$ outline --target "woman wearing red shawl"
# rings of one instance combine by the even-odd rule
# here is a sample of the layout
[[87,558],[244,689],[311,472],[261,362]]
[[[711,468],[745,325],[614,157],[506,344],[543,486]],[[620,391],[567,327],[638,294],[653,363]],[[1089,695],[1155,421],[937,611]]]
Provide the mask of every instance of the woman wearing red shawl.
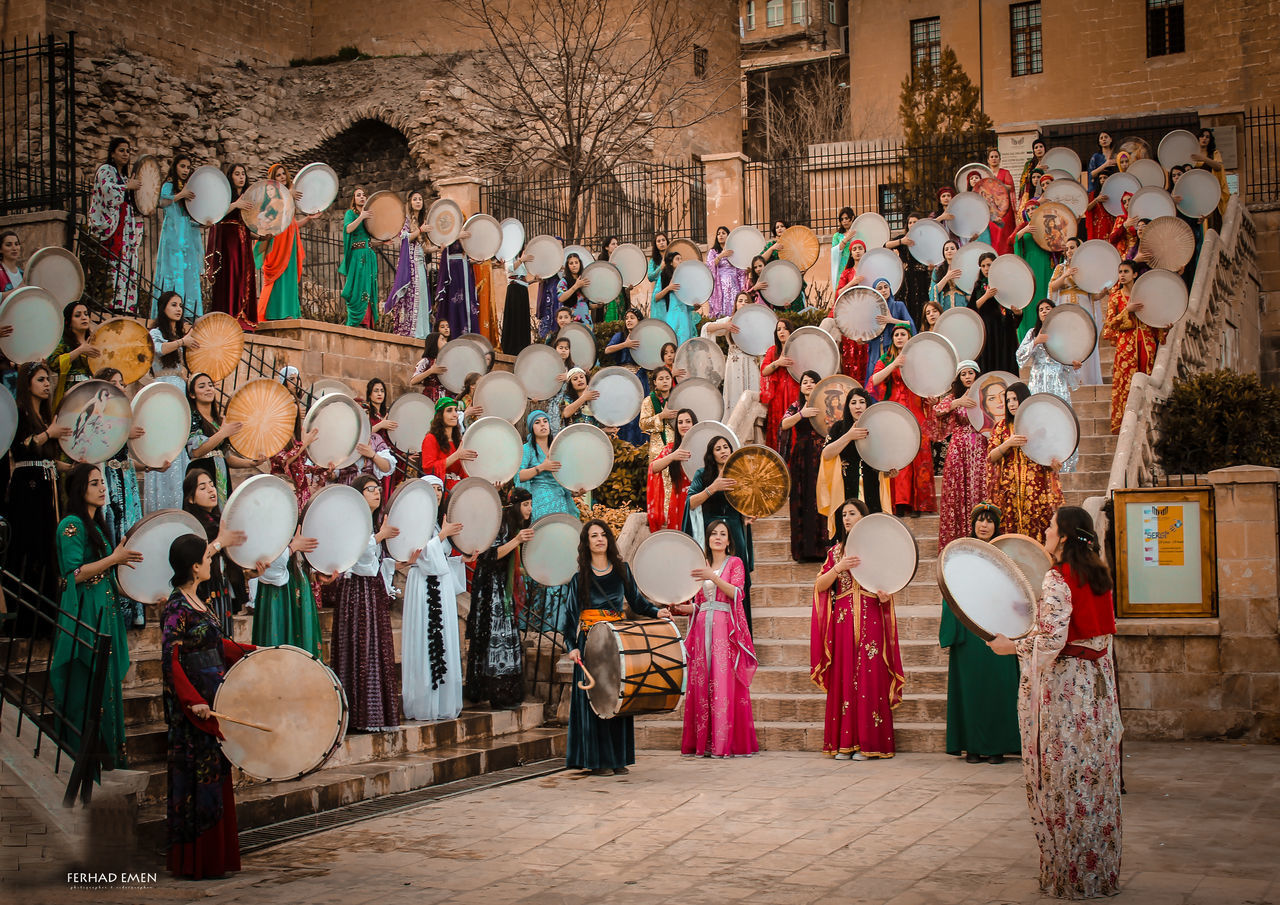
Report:
[[896,515],[911,515],[937,511],[933,477],[931,438],[928,432],[923,400],[906,386],[897,371],[901,364],[901,351],[913,333],[909,326],[898,324],[893,327],[892,340],[888,348],[877,362],[871,378],[869,390],[880,400],[897,402],[910,410],[920,427],[922,437],[919,450],[911,464],[901,470],[891,479],[892,501]]
[[861,760],[892,757],[895,752],[892,712],[902,701],[905,682],[892,595],[868,592],[859,585],[850,571],[861,563],[856,550],[845,549],[849,533],[868,508],[858,499],[844,501],[836,512],[836,539],[815,582],[811,620],[811,680],[827,694],[823,752],[840,760]]
[[1103,205],[1107,198],[1105,183],[1108,174],[1104,173],[1097,177],[1098,189],[1088,203],[1085,214],[1086,234],[1088,239],[1108,239],[1116,223],[1116,218],[1106,211]]
[[1013,232],[1015,228],[1014,209],[1015,188],[1013,179],[1009,171],[1001,166],[1001,154],[997,148],[990,148],[987,154],[987,162],[996,179],[1003,183],[1007,191],[1007,199],[998,220],[994,219],[989,223],[990,243],[998,254],[1011,253]]
[[788,369],[795,361],[782,355],[782,350],[793,329],[792,324],[786,318],[779,318],[775,328],[775,343],[765,354],[761,367],[761,381],[760,400],[767,410],[764,437],[766,446],[777,450],[779,445],[779,428],[788,408],[798,399],[799,385]]
[[88,212],[88,224],[90,235],[104,246],[103,253],[108,266],[114,310],[133,314],[137,308],[138,274],[138,252],[143,236],[143,222],[133,203],[133,192],[141,186],[139,180],[130,174],[132,151],[129,141],[122,137],[112,138],[108,146],[107,161],[97,169]]
[[433,474],[445,482],[446,492],[451,491],[456,484],[468,476],[464,462],[478,458],[477,450],[460,448],[462,436],[458,421],[458,410],[456,401],[450,397],[445,396],[436,401],[435,413],[431,426],[423,442],[421,456],[421,468],[423,476]]
[[244,164],[236,163],[227,167],[224,171],[231,186],[233,200],[227,214],[209,228],[206,245],[206,268],[212,282],[209,303],[210,310],[226,313],[237,318],[243,330],[252,331],[258,320],[258,305],[255,296],[256,271],[252,237],[240,213],[249,206],[242,196],[247,184],[247,170]]
[[[647,483],[647,509],[650,531],[655,532],[661,529],[680,530],[689,486],[689,478],[682,464],[692,458],[689,449],[679,449],[683,438],[697,421],[697,415],[690,409],[680,409],[677,414],[674,433],[649,464]],[[650,444],[656,435],[650,434]]]
[[[841,372],[853,377],[861,382],[861,376],[866,373],[868,366],[868,344],[842,335],[840,340]],[[829,315],[833,316],[836,298],[846,287],[857,284],[857,265],[865,253],[865,243],[860,239],[854,239],[850,245],[850,254],[848,264],[841,274],[836,291],[833,295]]]
[[1134,374],[1140,372],[1146,374],[1152,373],[1159,344],[1164,338],[1166,331],[1154,329],[1138,319],[1135,315],[1142,307],[1142,303],[1131,300],[1131,291],[1137,268],[1131,261],[1122,261],[1119,267],[1118,283],[1109,291],[1107,314],[1101,336],[1114,344],[1110,422],[1111,433],[1119,434]]
[[1134,193],[1126,192],[1121,197],[1122,214],[1114,219],[1112,229],[1107,239],[1120,253],[1123,260],[1133,260],[1137,253],[1139,240],[1137,229],[1137,223],[1129,213],[1129,205]]
[[[258,241],[254,248],[254,259],[262,274],[262,284],[257,307],[257,321],[300,317],[299,280],[305,252],[300,239],[300,227],[316,215],[295,218],[281,234]],[[292,190],[291,176],[283,165],[274,163],[267,173],[269,178]]]

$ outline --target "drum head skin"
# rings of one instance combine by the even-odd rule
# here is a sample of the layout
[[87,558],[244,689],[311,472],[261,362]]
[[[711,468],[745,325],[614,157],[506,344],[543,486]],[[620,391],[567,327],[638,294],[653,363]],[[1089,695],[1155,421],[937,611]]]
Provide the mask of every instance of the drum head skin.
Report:
[[1157,187],[1163,189],[1167,183],[1167,174],[1164,168],[1155,159],[1143,158],[1131,162],[1126,172],[1138,179],[1144,187]]
[[988,253],[995,257],[996,253],[995,249],[987,243],[976,241],[971,241],[960,247],[953,256],[951,267],[961,271],[955,282],[956,286],[967,295],[972,293],[977,278],[980,272],[979,263],[981,256]]
[[[297,403],[291,392],[282,384],[271,378],[258,378],[242,385],[231,398],[223,420],[242,422],[242,428],[230,436],[230,442],[237,452],[249,459],[261,459],[276,455],[292,441],[297,409]],[[314,445],[307,450],[309,454],[315,449]]]
[[491,483],[481,478],[468,477],[455,485],[448,495],[447,516],[449,521],[463,524],[462,530],[452,538],[453,547],[465,555],[474,555],[488,549],[499,534],[503,512],[500,497]]
[[594,334],[588,327],[579,323],[571,323],[559,329],[556,339],[567,338],[570,342],[570,362],[575,366],[588,372],[595,366],[597,359],[597,351]]
[[669,343],[675,346],[677,338],[673,329],[661,319],[647,318],[640,321],[630,333],[629,338],[634,339],[640,344],[638,348],[631,350],[631,355],[636,364],[647,370],[659,367],[663,362],[661,352],[662,348]]
[[1079,439],[1079,422],[1070,405],[1059,397],[1050,393],[1038,393],[1032,395],[1020,404],[1014,417],[1013,434],[1027,437],[1027,442],[1022,451],[1031,461],[1050,468],[1054,459],[1064,463],[1077,448]]
[[240,212],[241,218],[250,231],[257,236],[272,236],[282,234],[295,219],[295,203],[290,189],[273,179],[258,181],[249,186],[242,195],[249,207]]
[[355,392],[345,381],[333,378],[320,378],[313,383],[310,391],[313,401],[325,395],[335,393],[355,398]]
[[787,369],[797,383],[807,369],[818,373],[820,379],[827,377],[840,371],[840,350],[836,342],[826,331],[814,326],[803,326],[793,330],[784,345],[782,355],[793,359],[795,363]]
[[137,381],[150,371],[154,355],[154,344],[146,327],[132,318],[120,317],[105,321],[93,331],[90,341],[99,351],[99,356],[93,362],[94,371],[110,367],[120,371],[123,382],[127,385]]
[[1195,251],[1195,239],[1191,226],[1181,219],[1176,217],[1162,217],[1153,220],[1145,227],[1141,239],[1141,248],[1150,254],[1152,267],[1176,272],[1188,265]]
[[1046,171],[1053,169],[1060,169],[1071,175],[1071,179],[1078,179],[1082,170],[1080,156],[1069,147],[1060,146],[1048,149],[1039,166]]
[[38,250],[28,259],[24,273],[24,285],[41,287],[52,295],[59,310],[72,302],[79,300],[84,291],[85,277],[79,260],[72,252],[59,246],[50,246]]
[[725,492],[726,499],[744,516],[764,519],[774,514],[788,502],[791,488],[790,474],[785,462],[779,454],[768,447],[757,445],[746,445],[733,452],[725,464],[722,476],[737,482],[737,486]]
[[611,440],[601,429],[592,424],[579,423],[569,425],[556,434],[549,449],[549,458],[562,464],[560,470],[552,473],[557,482],[573,493],[578,493],[593,490],[604,482],[612,471],[614,459],[614,452]]
[[[460,393],[467,377],[470,373],[485,374],[488,369],[486,350],[475,342],[461,338],[447,342],[440,350],[435,363],[445,369],[437,376],[441,384],[451,393]],[[555,354],[553,347],[550,351]]]
[[364,552],[373,533],[372,514],[362,493],[349,485],[333,484],[323,488],[314,495],[305,508],[302,520],[302,536],[315,538],[319,543],[316,549],[305,554],[308,561],[317,571],[325,575],[349,570]]
[[509,421],[499,417],[485,416],[468,426],[462,438],[461,448],[475,450],[478,454],[477,458],[465,463],[468,475],[501,484],[511,480],[519,470],[523,454],[523,444],[519,433]]
[[690,458],[679,463],[690,481],[703,466],[706,449],[715,437],[723,436],[729,441],[732,452],[737,450],[742,446],[735,433],[728,426],[717,420],[700,420],[682,438],[679,449],[690,451]]
[[293,181],[294,189],[301,193],[301,197],[295,202],[297,210],[306,215],[316,215],[329,209],[337,198],[340,182],[338,175],[329,165],[321,162],[315,162],[303,166],[296,175]]
[[151,216],[157,210],[164,180],[163,173],[159,160],[151,155],[144,155],[135,160],[132,175],[140,184],[134,192],[134,203],[139,213],[145,216]]
[[904,265],[896,252],[885,248],[871,249],[864,255],[858,264],[857,277],[861,284],[874,287],[881,278],[889,282],[892,293],[895,294],[900,290],[904,276]]
[[936,322],[932,331],[948,338],[954,347],[959,360],[976,360],[985,343],[985,326],[979,314],[973,309],[966,307],[954,307],[943,312]]
[[150,513],[137,522],[125,535],[125,548],[143,554],[143,560],[132,568],[117,569],[117,581],[122,592],[132,599],[144,603],[156,603],[166,601],[172,592],[173,571],[169,564],[168,554],[173,541],[182,536],[192,535],[206,541],[206,532],[194,515],[178,509],[165,509]]
[[604,304],[612,301],[621,294],[623,283],[622,277],[616,266],[607,261],[595,261],[583,269],[583,276],[587,283],[581,292],[591,303]]
[[635,374],[623,367],[611,366],[602,369],[595,374],[589,384],[589,388],[599,392],[601,396],[590,403],[591,414],[601,425],[617,427],[627,424],[639,414],[645,394],[643,386]]
[[732,265],[741,270],[749,269],[753,258],[761,254],[766,244],[765,236],[755,227],[747,225],[737,227],[731,231],[725,243],[725,249],[731,252],[729,260]]
[[1014,383],[1019,382],[1022,378],[1009,372],[994,371],[982,374],[978,377],[966,392],[965,396],[978,402],[977,406],[967,407],[965,410],[974,430],[989,436],[992,425],[986,423],[990,413],[985,413],[982,407],[985,389],[994,382],[998,382],[1006,388]]
[[175,385],[162,381],[156,381],[138,391],[131,403],[133,425],[144,428],[144,436],[128,441],[130,452],[139,463],[149,468],[164,468],[178,459],[185,446],[190,433],[191,409],[184,392]]
[[386,522],[399,529],[401,534],[385,541],[387,553],[398,562],[409,563],[415,551],[425,548],[437,531],[438,501],[435,487],[424,479],[404,481],[393,493],[387,505]]
[[924,332],[910,338],[902,350],[903,359],[900,370],[903,381],[912,392],[924,398],[939,397],[947,393],[954,380],[960,359],[953,345],[947,337],[937,332]]
[[1042,196],[1044,200],[1062,204],[1071,210],[1073,216],[1078,219],[1084,216],[1088,205],[1088,191],[1077,182],[1064,180],[1051,182],[1044,190]]
[[532,277],[541,280],[546,280],[556,275],[563,265],[564,251],[562,243],[551,235],[539,235],[528,241],[525,247],[525,253],[534,259],[526,264],[526,269]]
[[9,292],[0,304],[0,326],[12,327],[12,334],[0,338],[0,350],[10,361],[20,364],[25,362],[46,359],[57,346],[62,334],[62,310],[51,293],[41,287],[28,285]]
[[589,248],[583,245],[568,245],[563,247],[563,257],[562,266],[567,266],[568,257],[571,255],[577,255],[581,264],[584,269],[595,261],[594,255]]
[[229,669],[213,700],[213,710],[267,726],[273,731],[268,732],[223,720],[219,722],[223,755],[247,774],[263,781],[295,780],[320,768],[342,742],[347,727],[347,704],[345,694],[334,672],[307,651],[287,646],[261,647],[246,654]]
[[876,470],[885,472],[905,468],[914,460],[920,449],[922,434],[920,426],[909,409],[897,402],[885,401],[870,405],[859,418],[855,426],[868,430],[868,436],[854,441],[857,450],[863,461]]
[[1081,305],[1065,304],[1054,308],[1045,319],[1042,328],[1047,338],[1046,351],[1054,360],[1070,366],[1075,361],[1084,362],[1096,347],[1098,334],[1097,326],[1088,310]]
[[986,164],[979,162],[971,162],[961,167],[957,172],[955,177],[954,184],[958,193],[967,190],[968,186],[968,177],[970,172],[978,172],[982,178],[991,178],[995,175]]
[[369,215],[365,222],[366,229],[373,239],[385,242],[398,238],[406,218],[406,205],[398,193],[389,191],[378,191],[369,196],[364,209]]
[[552,513],[537,520],[532,526],[534,537],[523,545],[521,561],[528,576],[543,587],[557,587],[567,584],[577,572],[577,553],[583,523],[575,516],[565,513]]
[[503,244],[503,233],[501,224],[497,219],[487,214],[479,213],[473,215],[464,222],[463,232],[470,232],[469,236],[462,240],[463,249],[472,260],[482,262],[496,257]]
[[1211,171],[1204,169],[1192,169],[1187,171],[1180,177],[1175,185],[1174,194],[1181,196],[1177,206],[1185,214],[1194,218],[1207,216],[1216,209],[1220,201],[1220,187],[1216,177]]
[[848,287],[841,293],[834,306],[833,317],[842,336],[863,343],[869,342],[884,333],[885,325],[875,320],[879,316],[889,316],[888,304],[880,292],[868,286],[861,285]]
[[1141,303],[1143,308],[1134,312],[1137,318],[1149,326],[1159,329],[1169,328],[1184,316],[1189,307],[1189,292],[1180,275],[1164,270],[1149,270],[1136,280],[1131,291],[1131,301]]
[[1022,309],[1032,302],[1035,291],[1035,276],[1029,265],[1022,258],[1012,254],[998,256],[991,264],[988,277],[990,285],[996,288],[995,300],[1004,307],[1017,311]]
[[775,332],[778,319],[777,315],[765,305],[744,305],[732,315],[730,323],[739,328],[740,332],[732,337],[734,342],[745,354],[753,356],[762,356],[775,342]]
[[261,561],[272,562],[286,549],[297,528],[299,511],[296,496],[291,485],[275,475],[259,474],[249,478],[233,491],[223,510],[221,524],[224,529],[246,532],[245,543],[225,548],[228,556],[239,565],[252,570]]
[[[524,419],[528,405],[526,391],[518,377],[513,372],[499,371],[492,371],[480,378],[473,393],[473,405],[481,406],[486,416],[500,417],[513,424],[518,424]],[[434,408],[429,397],[421,397],[428,403],[433,414]],[[420,438],[415,449],[421,449]],[[429,429],[430,418],[425,423]]]
[[1200,153],[1199,140],[1197,136],[1188,130],[1173,130],[1165,135],[1160,141],[1157,151],[1157,157],[1161,166],[1167,170],[1179,165],[1186,166],[1192,166],[1192,155]]
[[542,344],[532,344],[520,351],[513,366],[514,374],[527,393],[528,398],[534,401],[541,401],[551,398],[560,390],[562,383],[556,378],[568,369],[566,364],[553,347]]
[[526,236],[523,225],[517,218],[506,218],[499,223],[502,237],[497,256],[500,261],[507,263],[514,261],[524,247]]
[[797,225],[785,229],[779,237],[775,246],[781,259],[790,261],[799,268],[804,273],[818,261],[821,243],[813,230],[805,226]]
[[313,462],[324,467],[344,468],[356,462],[360,456],[356,447],[370,438],[371,426],[366,409],[352,398],[343,394],[327,394],[312,404],[304,419],[302,427],[304,435],[314,429],[320,433],[308,448],[307,455]]
[[185,201],[186,210],[193,220],[204,226],[209,226],[221,220],[229,211],[232,198],[232,188],[226,176],[217,166],[203,165],[192,171],[185,187],[193,192],[195,196]]
[[875,513],[860,518],[849,533],[846,550],[860,558],[861,563],[852,570],[853,578],[867,591],[894,594],[904,589],[914,579],[918,566],[919,554],[916,542],[911,532],[901,520],[889,514]]
[[[406,393],[396,399],[387,412],[386,420],[396,422],[397,428],[388,431],[388,438],[396,449],[406,453],[420,452],[424,440],[434,416],[434,401],[429,397],[416,393]],[[523,408],[523,391],[520,401]]]
[[821,380],[815,387],[809,397],[808,404],[818,409],[818,413],[810,418],[811,425],[818,434],[825,439],[829,434],[830,426],[842,418],[845,404],[848,394],[852,389],[862,387],[859,382],[843,374],[835,374]]
[[609,262],[616,267],[622,279],[623,287],[630,288],[639,285],[647,280],[647,273],[648,257],[640,247],[632,243],[625,243],[618,246],[610,256]]
[[1130,199],[1129,210],[1129,215],[1136,220],[1146,219],[1153,220],[1163,217],[1176,217],[1177,209],[1172,197],[1163,187],[1144,186]]
[[[951,222],[952,231],[964,239],[971,239],[986,230],[992,219],[991,207],[985,197],[973,191],[964,191],[954,196],[947,210],[954,218]],[[925,262],[935,266],[943,260],[939,246],[936,262]],[[934,221],[921,220],[917,222],[917,226],[921,223]]]
[[463,229],[464,217],[460,206],[454,201],[447,199],[438,199],[429,207],[425,222],[428,236],[433,245],[444,248],[456,241]]
[[0,456],[7,455],[16,434],[19,417],[16,403],[13,396],[7,392],[2,392],[0,396]]
[[709,381],[719,388],[723,383],[726,360],[725,355],[716,341],[705,337],[695,336],[682,343],[677,350],[675,360],[675,368],[685,370],[691,378]]
[[724,400],[719,388],[714,382],[703,378],[691,377],[683,380],[672,389],[667,401],[666,409],[676,411],[687,408],[693,411],[699,422],[716,420],[724,415]]
[[72,433],[58,440],[62,450],[72,461],[95,464],[107,461],[125,446],[132,424],[132,413],[128,397],[111,383],[101,380],[89,380],[76,384],[66,392],[56,413],[55,424],[69,428]]
[[[928,266],[935,267],[943,261],[943,247],[950,238],[945,227],[936,221],[928,218],[918,220],[910,229],[907,236],[913,243],[908,250],[914,259]],[[986,205],[984,200],[983,207],[985,213]]]
[[641,542],[632,555],[629,563],[638,588],[652,603],[662,606],[687,602],[696,596],[702,581],[691,576],[692,570],[706,567],[707,563],[703,549],[693,537],[680,531],[663,529],[651,534]]
[[714,275],[704,261],[685,259],[674,269],[671,284],[680,286],[671,294],[680,302],[690,307],[696,307],[706,302],[714,290]]
[[768,284],[760,293],[766,301],[777,307],[786,307],[798,298],[803,289],[803,275],[797,266],[789,261],[778,259],[767,263],[761,273],[760,281]]
[[235,372],[241,360],[245,341],[244,332],[237,319],[223,312],[211,312],[200,317],[194,324],[191,333],[200,348],[187,348],[184,353],[187,365],[191,373],[207,373],[214,382],[220,381]]
[[1038,589],[1033,589],[1026,577],[1009,556],[990,544],[974,538],[960,538],[947,545],[937,558],[936,571],[939,586],[946,601],[958,619],[983,640],[991,640],[998,633],[1015,640],[1025,636],[1033,629]]
[[1100,194],[1105,195],[1107,200],[1103,202],[1104,209],[1115,218],[1124,215],[1124,194],[1134,195],[1143,187],[1136,177],[1124,172],[1119,172],[1108,177],[1100,190]]
[[596,623],[588,633],[584,658],[585,667],[591,671],[595,684],[586,694],[593,710],[602,720],[623,714],[670,712],[679,706],[685,686],[685,655],[678,628],[672,620],[643,619]]
[[1086,293],[1097,294],[1106,291],[1118,281],[1118,268],[1121,262],[1120,253],[1108,242],[1100,238],[1087,241],[1080,245],[1072,256],[1071,265],[1078,270],[1073,282]]
[[851,231],[854,238],[863,242],[867,251],[883,247],[891,237],[891,231],[888,223],[883,216],[876,212],[869,211],[858,215],[852,222]]
[[1009,557],[1023,574],[1037,596],[1042,588],[1045,575],[1052,569],[1053,563],[1052,557],[1044,547],[1032,537],[1020,534],[1004,534],[994,538],[990,543]]

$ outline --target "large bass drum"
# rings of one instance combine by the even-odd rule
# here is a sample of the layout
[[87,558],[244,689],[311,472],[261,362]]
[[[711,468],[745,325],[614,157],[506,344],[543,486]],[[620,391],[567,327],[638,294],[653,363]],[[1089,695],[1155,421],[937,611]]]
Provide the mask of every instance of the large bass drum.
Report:
[[595,683],[586,691],[592,709],[602,720],[625,714],[670,712],[678,707],[685,687],[685,653],[678,628],[671,620],[645,620],[599,622],[592,626],[587,635],[583,661]]

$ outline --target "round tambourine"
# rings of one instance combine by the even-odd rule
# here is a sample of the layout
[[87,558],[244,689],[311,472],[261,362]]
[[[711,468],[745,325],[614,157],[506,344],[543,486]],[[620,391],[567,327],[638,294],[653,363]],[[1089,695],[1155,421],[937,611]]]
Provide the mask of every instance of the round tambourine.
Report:
[[757,445],[746,445],[731,453],[723,468],[723,476],[736,482],[737,486],[724,492],[731,505],[746,517],[764,518],[774,514],[788,502],[791,488],[790,474],[785,462],[779,454],[768,447]]
[[1023,573],[1011,558],[993,545],[974,538],[961,538],[951,542],[941,552],[936,561],[936,573],[939,587],[945,600],[960,621],[983,640],[991,640],[998,633],[1015,640],[1029,634],[1034,625],[1037,594]]

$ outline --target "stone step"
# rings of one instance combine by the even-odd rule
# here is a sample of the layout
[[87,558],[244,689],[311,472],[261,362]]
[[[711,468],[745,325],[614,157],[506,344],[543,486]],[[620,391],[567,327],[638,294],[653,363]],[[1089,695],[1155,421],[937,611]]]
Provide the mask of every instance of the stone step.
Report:
[[[771,722],[756,720],[755,727],[762,751],[798,751],[821,752],[823,741],[823,723]],[[935,722],[899,725],[895,720],[894,733],[896,750],[905,753],[935,753],[945,751],[945,722]],[[665,719],[636,721],[636,745],[638,749],[659,750],[679,750],[683,725],[680,720]]]
[[[756,654],[761,669],[783,667],[791,669],[802,675],[807,683],[810,666],[810,643],[808,639],[775,639],[760,637],[754,640]],[[947,663],[947,652],[938,647],[936,630],[932,637],[907,639],[900,637],[899,646],[904,666],[908,669],[919,667],[945,667]]]
[[[903,604],[895,606],[897,625],[900,639],[923,640],[936,640],[941,611],[941,597],[936,585],[930,584],[915,591],[921,602]],[[753,638],[802,640],[810,637],[811,607],[770,607],[757,612],[753,609]]]
[[[825,718],[826,694],[819,691],[808,693],[756,693],[754,686],[751,693],[753,714],[757,720],[766,723],[785,722],[821,724]],[[894,712],[895,725],[935,722],[945,722],[946,714],[945,671],[942,675],[943,690],[926,692],[907,691],[902,702]],[[913,679],[909,675],[907,679],[909,686]]]
[[[817,694],[821,696],[822,691],[811,681],[807,665],[802,668],[790,666],[759,667],[750,686],[753,700],[776,695],[799,696]],[[907,682],[905,690],[907,694],[946,694],[947,668],[943,666],[924,666],[914,665],[908,668],[905,664]],[[761,718],[768,719],[772,718],[761,713]]]

